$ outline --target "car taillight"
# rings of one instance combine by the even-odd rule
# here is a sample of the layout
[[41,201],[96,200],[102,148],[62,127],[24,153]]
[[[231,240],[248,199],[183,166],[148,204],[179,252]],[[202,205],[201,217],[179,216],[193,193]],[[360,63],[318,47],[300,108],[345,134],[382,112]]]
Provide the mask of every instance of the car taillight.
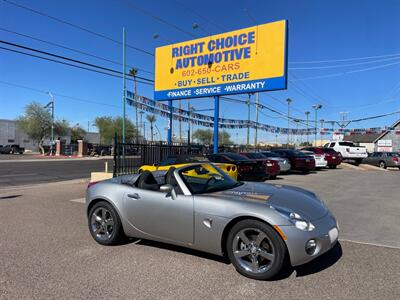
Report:
[[94,181],[96,182],[89,182],[87,188],[91,188],[90,187],[95,185],[96,184],[100,182],[98,181]]
[[393,156],[392,159],[394,161],[398,162],[399,160],[397,156]]
[[231,166],[227,166],[227,171],[229,172],[231,170]]
[[232,171],[235,171],[236,169],[236,167],[234,166],[232,166]]

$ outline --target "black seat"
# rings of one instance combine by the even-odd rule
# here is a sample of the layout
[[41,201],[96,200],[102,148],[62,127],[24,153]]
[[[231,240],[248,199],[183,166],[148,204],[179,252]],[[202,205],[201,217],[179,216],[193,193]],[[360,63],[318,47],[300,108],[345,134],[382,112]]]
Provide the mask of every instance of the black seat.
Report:
[[157,191],[159,190],[159,186],[153,175],[150,171],[145,171],[143,172],[142,172],[139,178],[137,185],[138,188],[149,190]]
[[171,184],[174,188],[176,193],[179,194],[183,194],[182,190],[181,190],[179,185],[174,175],[175,167],[171,167],[167,172],[165,175],[165,183],[167,184]]

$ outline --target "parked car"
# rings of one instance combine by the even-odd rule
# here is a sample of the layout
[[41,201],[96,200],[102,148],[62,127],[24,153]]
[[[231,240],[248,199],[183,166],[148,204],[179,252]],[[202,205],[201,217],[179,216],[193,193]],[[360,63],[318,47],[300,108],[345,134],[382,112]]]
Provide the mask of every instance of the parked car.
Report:
[[341,160],[339,155],[336,151],[331,148],[315,147],[306,147],[301,149],[313,152],[317,155],[324,155],[327,162],[327,164],[330,169],[334,169],[339,165],[341,164],[342,160]]
[[383,169],[385,169],[388,167],[398,167],[400,170],[400,154],[399,154],[395,152],[373,152],[368,155],[368,157],[363,159],[362,163],[367,164],[378,166]]
[[290,162],[288,159],[282,158],[277,154],[270,151],[263,151],[259,153],[263,154],[262,155],[269,159],[274,160],[278,162],[280,168],[280,172],[288,172],[291,168]]
[[291,170],[301,171],[301,172],[305,174],[315,169],[315,159],[311,156],[305,154],[298,150],[284,149],[275,149],[271,151],[279,155],[280,157],[285,158],[289,160],[291,165]]
[[305,154],[313,157],[315,161],[315,167],[319,169],[326,168],[327,166],[327,162],[325,158],[325,154],[317,154],[311,151],[303,150],[300,151],[303,152]]
[[[146,171],[150,171],[169,170],[169,168],[173,167],[177,168],[181,167],[190,163],[203,162],[209,162],[209,159],[205,157],[196,155],[180,155],[178,156],[173,156],[169,157],[162,161],[156,164],[150,165],[144,165],[140,167],[138,171],[141,172]],[[238,171],[236,165],[232,164],[224,163],[215,163],[215,165],[234,179],[237,180],[238,175]]]
[[272,160],[267,158],[263,155],[261,153],[253,152],[242,152],[240,154],[252,160],[259,161],[263,163],[266,169],[266,171],[268,175],[268,179],[274,179],[279,175],[280,171],[279,163],[275,160]]
[[324,145],[325,148],[332,148],[337,152],[339,153],[341,159],[344,160],[352,160],[354,161],[356,165],[360,164],[362,160],[368,156],[366,148],[361,146],[356,145],[354,142],[348,141],[333,141]]
[[[88,221],[88,229],[93,239],[101,245],[119,245],[126,236],[157,241],[190,248],[220,256],[226,255],[239,273],[252,279],[265,280],[273,278],[284,270],[286,262],[295,267],[311,261],[333,248],[338,241],[339,231],[336,219],[321,200],[313,193],[298,187],[270,185],[266,183],[238,182],[210,164],[196,163],[179,168],[153,172],[146,171],[140,174],[126,175],[95,183],[90,183],[86,193],[86,206],[85,211]],[[197,170],[208,170],[206,172],[196,175]]]
[[9,144],[11,145],[7,145],[0,148],[1,153],[4,154],[23,154],[25,150],[24,148],[19,146],[20,145],[14,144]]
[[268,178],[268,175],[264,166],[262,162],[258,162],[251,160],[244,156],[240,155],[236,153],[220,153],[216,154],[211,154],[206,156],[211,162],[216,163],[226,163],[233,164],[237,166],[238,174],[238,180],[264,180]]

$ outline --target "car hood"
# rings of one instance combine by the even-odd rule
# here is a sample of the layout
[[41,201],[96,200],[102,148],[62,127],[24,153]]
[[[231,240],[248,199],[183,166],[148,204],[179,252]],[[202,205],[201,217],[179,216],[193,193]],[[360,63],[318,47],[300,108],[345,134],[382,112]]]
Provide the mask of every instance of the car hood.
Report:
[[283,208],[297,213],[310,221],[318,219],[326,215],[328,210],[322,201],[318,199],[314,193],[304,189],[297,187],[285,185],[248,182],[245,183],[235,188],[216,193],[220,196],[225,196],[230,198],[234,195],[236,200],[264,203],[273,207]]

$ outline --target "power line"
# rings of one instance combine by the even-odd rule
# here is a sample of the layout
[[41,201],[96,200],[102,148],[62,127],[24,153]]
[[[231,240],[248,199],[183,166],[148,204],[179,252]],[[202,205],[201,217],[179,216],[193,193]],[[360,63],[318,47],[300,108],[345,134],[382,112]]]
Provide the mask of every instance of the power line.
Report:
[[288,80],[291,81],[291,82],[303,80],[311,80],[327,78],[336,77],[350,74],[363,72],[387,67],[400,64],[400,61],[398,62],[387,64],[381,65],[367,68],[355,70],[342,72],[338,73],[334,73],[330,74],[317,76],[305,77],[298,79],[292,80]]
[[209,19],[198,13],[198,12],[183,4],[182,2],[175,0],[175,2],[183,8],[205,21],[211,24],[215,27],[223,31],[225,31],[225,29],[221,26],[215,22]]
[[[58,22],[89,33],[98,37],[100,37],[113,42],[117,44],[122,45],[122,42],[119,41],[109,37],[103,34],[99,33],[96,32],[86,28],[79,25],[76,25],[69,22],[42,12],[36,10],[19,4],[11,1],[9,0],[2,0],[5,2],[16,7],[29,11],[34,13],[48,18]],[[135,46],[129,45],[131,44],[126,44],[126,47],[151,56],[154,56],[154,54],[148,51]]]
[[356,63],[346,64],[332,65],[326,66],[306,67],[290,67],[287,69],[292,70],[317,70],[322,69],[337,68],[355,66],[369,64],[381,62],[396,60],[400,60],[400,56],[395,56],[397,57],[385,58],[386,59],[373,60],[365,62]]
[[[114,73],[118,74],[122,74],[122,72],[108,68],[78,60],[48,52],[32,48],[18,44],[12,43],[6,41],[0,40],[0,44],[1,43],[31,51],[57,58],[58,58],[72,62],[81,64],[87,66]],[[154,80],[139,76],[134,76],[139,79],[150,82],[154,82]],[[129,74],[125,74],[128,75],[129,77]]]
[[400,54],[400,53],[393,53],[395,54],[378,55],[374,56],[360,57],[351,58],[341,59],[321,60],[319,61],[291,61],[288,63],[295,64],[313,64],[324,63],[339,62],[354,61],[361,60],[372,59],[388,57],[399,56]]
[[187,31],[170,22],[165,20],[158,16],[153,14],[150,12],[132,3],[132,1],[126,0],[124,1],[132,8],[150,17],[158,21],[175,29],[176,30],[181,32],[194,38],[196,38],[196,36],[190,32]]
[[[122,65],[122,63],[106,58],[93,54],[76,49],[59,44],[41,39],[28,35],[24,34],[11,30],[3,28],[0,28],[0,30],[10,33],[25,37],[30,39],[44,43],[64,49],[81,54],[98,59],[112,63],[118,65]],[[133,66],[127,65],[127,67],[131,68],[135,68],[143,72],[149,73],[150,74],[154,74],[153,72],[140,68]]]
[[[76,65],[69,63],[61,61],[36,55],[29,53],[24,52],[13,49],[6,48],[4,47],[0,47],[0,49],[24,55],[41,59],[61,64],[66,65],[73,67],[90,71],[110,76],[118,78],[122,78],[122,76],[105,72],[85,67]],[[139,83],[150,85],[154,85],[153,84],[145,81],[137,80],[138,84]],[[133,79],[127,78],[128,80],[132,80],[133,82]]]

